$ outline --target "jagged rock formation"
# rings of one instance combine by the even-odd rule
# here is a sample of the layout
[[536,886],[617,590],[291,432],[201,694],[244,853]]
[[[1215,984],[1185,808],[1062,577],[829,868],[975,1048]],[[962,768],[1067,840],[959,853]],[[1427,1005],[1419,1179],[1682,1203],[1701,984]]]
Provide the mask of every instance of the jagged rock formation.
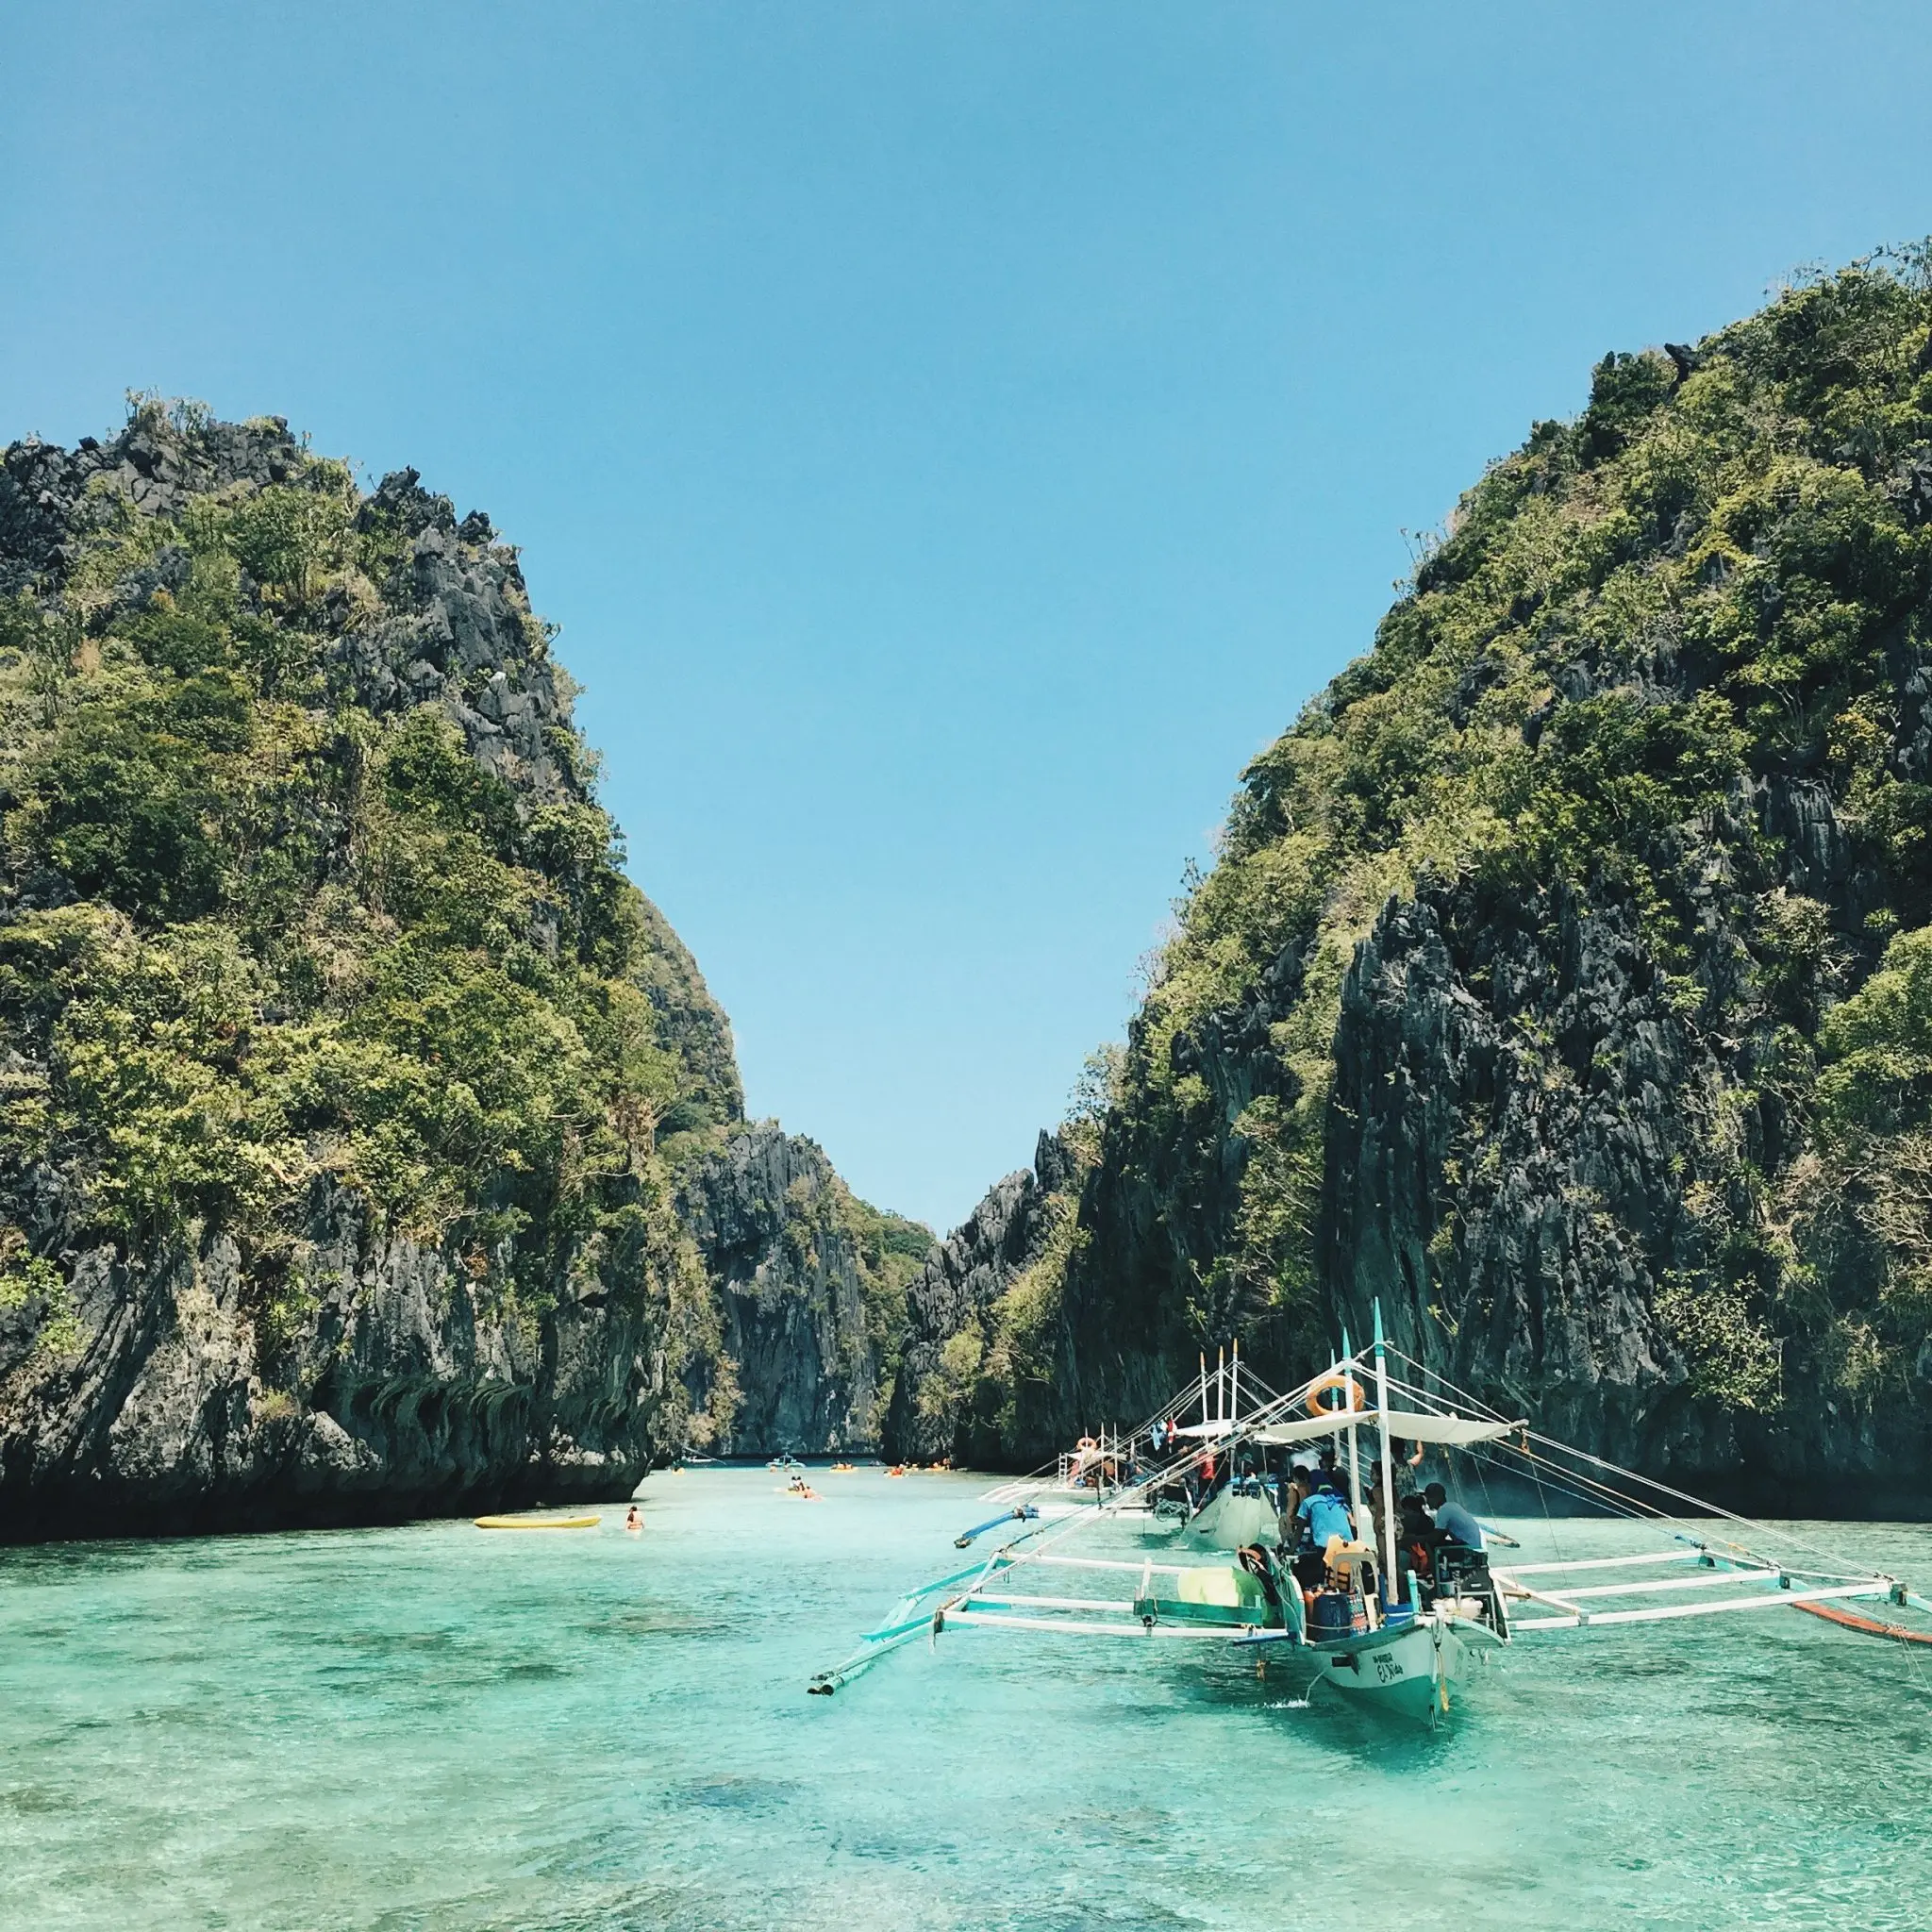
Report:
[[[1694,347],[1605,358],[1578,422],[1544,425],[1470,492],[1375,642],[1244,775],[1217,867],[1195,883],[1093,1127],[1058,1258],[1027,1267],[1024,1338],[1015,1333],[1016,1286],[974,1309],[976,1367],[953,1407],[956,1441],[991,1416],[1003,1460],[1034,1463],[1099,1413],[1130,1422],[1191,1369],[1196,1348],[1241,1333],[1253,1358],[1285,1380],[1309,1371],[1379,1296],[1398,1344],[1453,1380],[1685,1487],[1777,1507],[1922,1511],[1932,1450],[1932,285],[1923,255],[1825,277]],[[945,1315],[910,1345],[944,1348]]]
[[[930,1243],[924,1230],[894,1225],[853,1199],[816,1143],[763,1122],[733,1136],[724,1147],[691,1161],[680,1178],[679,1207],[721,1297],[722,1339],[720,1349],[691,1366],[688,1385],[694,1411],[710,1407],[721,1371],[736,1380],[738,1402],[711,1445],[719,1454],[846,1453],[875,1449],[908,1271]],[[899,1250],[886,1245],[896,1230]]]
[[689,1442],[749,1450],[863,1443],[891,1369],[904,1281],[930,1237],[853,1200],[811,1144],[745,1125],[728,1024],[662,915],[629,883],[513,549],[403,471],[366,494],[272,418],[239,425],[143,402],[111,441],[11,446],[0,462],[0,1537],[333,1523],[628,1493],[653,1458]]
[[[264,1349],[258,1304],[236,1241],[218,1234],[197,1253],[176,1252],[129,1265],[104,1244],[75,1255],[60,1315],[78,1329],[75,1369],[9,1394],[0,1529],[8,1540],[105,1533],[145,1534],[361,1523],[547,1502],[608,1501],[628,1493],[649,1466],[654,1393],[662,1391],[658,1331],[640,1301],[589,1282],[535,1327],[492,1319],[450,1255],[408,1240],[372,1239],[356,1203],[339,1195],[317,1204],[308,1264],[315,1305],[302,1331],[273,1359]],[[30,1299],[0,1313],[0,1356],[18,1379],[46,1309]]]
[[1075,1158],[1062,1137],[1041,1133],[1032,1168],[1010,1174],[993,1186],[963,1224],[933,1251],[908,1287],[906,1339],[884,1433],[887,1453],[898,1459],[928,1462],[958,1456],[965,1460],[998,1461],[1002,1447],[984,1418],[976,1428],[967,1400],[978,1386],[984,1336],[997,1324],[999,1304],[1042,1257],[1069,1206],[1066,1191],[1075,1173]]

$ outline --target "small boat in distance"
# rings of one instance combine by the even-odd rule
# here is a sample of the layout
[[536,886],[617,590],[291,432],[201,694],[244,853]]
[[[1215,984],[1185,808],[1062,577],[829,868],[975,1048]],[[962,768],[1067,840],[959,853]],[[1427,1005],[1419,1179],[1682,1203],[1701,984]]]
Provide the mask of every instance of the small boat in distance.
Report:
[[[1141,1514],[1147,1533],[1164,1538],[1183,1537],[1190,1546],[1229,1552],[1258,1540],[1274,1541],[1282,1487],[1262,1459],[1241,1454],[1241,1417],[1276,1402],[1276,1393],[1241,1362],[1238,1339],[1230,1350],[1224,1345],[1211,1374],[1202,1354],[1197,1383],[1190,1383],[1130,1435],[1103,1427],[1060,1454],[1055,1465],[989,1489],[982,1499],[996,1506],[1023,1506],[1050,1517],[1093,1506]],[[1197,1407],[1197,1420],[1184,1419]]]
[[573,1531],[594,1530],[601,1526],[601,1518],[596,1515],[587,1515],[561,1517],[525,1517],[497,1515],[478,1517],[473,1521],[477,1529],[495,1531]]

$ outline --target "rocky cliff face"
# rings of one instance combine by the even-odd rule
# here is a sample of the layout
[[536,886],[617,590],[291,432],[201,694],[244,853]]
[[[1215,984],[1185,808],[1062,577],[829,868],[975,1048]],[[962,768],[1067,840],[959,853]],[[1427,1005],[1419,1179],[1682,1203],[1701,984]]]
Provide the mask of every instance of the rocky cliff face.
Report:
[[372,1239],[357,1203],[341,1197],[318,1203],[306,1279],[315,1303],[300,1331],[278,1348],[265,1344],[260,1308],[238,1244],[219,1235],[200,1249],[126,1261],[106,1244],[74,1255],[59,1318],[75,1326],[72,1367],[28,1378],[42,1309],[25,1301],[0,1314],[0,1366],[10,1372],[0,1487],[6,1538],[158,1534],[377,1522],[549,1502],[614,1500],[629,1493],[649,1467],[662,1368],[660,1326],[641,1296],[614,1295],[591,1282],[534,1325],[493,1320],[458,1260],[410,1241]]
[[1753,1504],[1922,1512],[1932,1447],[1932,294],[1919,259],[1830,276],[1700,344],[1604,360],[1578,422],[1545,425],[1471,491],[1375,642],[1244,775],[1218,865],[1192,887],[1071,1186],[1067,1233],[975,1309],[935,1307],[914,1346],[977,1361],[953,1410],[956,1441],[991,1417],[1003,1460],[1037,1462],[1084,1424],[1136,1419],[1191,1369],[1196,1349],[1240,1335],[1256,1364],[1285,1381],[1313,1369],[1379,1297],[1398,1345],[1454,1381],[1620,1461]]
[[1007,1175],[990,1191],[964,1224],[932,1252],[908,1288],[905,1347],[884,1430],[885,1450],[897,1460],[930,1461],[949,1458],[997,1463],[1004,1452],[983,1370],[985,1338],[997,1327],[1002,1302],[1042,1259],[1071,1207],[1067,1190],[1075,1174],[1075,1157],[1061,1137],[1041,1133],[1032,1168]]
[[627,1494],[654,1458],[691,1444],[732,1451],[863,1446],[891,1369],[904,1280],[930,1238],[852,1199],[812,1143],[746,1125],[728,1025],[669,924],[629,883],[512,548],[404,471],[365,493],[272,419],[241,425],[144,403],[111,441],[11,446],[0,463],[0,1537],[323,1524]]
[[734,1135],[724,1148],[694,1160],[681,1177],[680,1208],[721,1297],[722,1345],[715,1357],[691,1364],[688,1384],[694,1409],[711,1405],[720,1373],[731,1374],[738,1391],[736,1407],[711,1445],[719,1454],[816,1454],[870,1451],[878,1443],[882,1366],[873,1302],[891,1291],[877,1274],[849,1195],[818,1145],[764,1122]]

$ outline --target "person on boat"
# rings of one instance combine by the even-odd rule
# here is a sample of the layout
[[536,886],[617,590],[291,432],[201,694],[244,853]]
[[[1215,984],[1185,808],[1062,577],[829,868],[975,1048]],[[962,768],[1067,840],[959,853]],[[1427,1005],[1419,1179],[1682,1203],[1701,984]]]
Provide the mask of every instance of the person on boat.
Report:
[[[1286,1513],[1285,1541],[1291,1553],[1291,1566],[1298,1583],[1309,1591],[1322,1588],[1326,1574],[1325,1554],[1326,1539],[1336,1528],[1330,1504],[1341,1504],[1339,1490],[1324,1489],[1320,1475],[1306,1464],[1296,1469],[1290,1491],[1294,1507]],[[1321,1512],[1325,1534],[1317,1541],[1313,1524],[1317,1501],[1326,1497]]]
[[1304,1541],[1318,1551],[1324,1550],[1332,1537],[1340,1536],[1344,1542],[1353,1542],[1355,1536],[1355,1526],[1347,1505],[1332,1478],[1320,1479],[1320,1486],[1298,1507],[1297,1519]]
[[1398,1585],[1404,1582],[1400,1573],[1407,1568],[1416,1577],[1424,1608],[1434,1600],[1435,1549],[1446,1540],[1443,1532],[1436,1528],[1429,1520],[1424,1496],[1409,1492],[1399,1497],[1397,1504],[1398,1519],[1396,1563]]
[[1481,1552],[1486,1546],[1484,1533],[1478,1521],[1459,1505],[1448,1500],[1441,1483],[1431,1483],[1423,1493],[1436,1525],[1449,1541]]
[[1302,1505],[1313,1492],[1315,1485],[1312,1474],[1305,1464],[1292,1464],[1290,1469],[1282,1492],[1281,1510],[1283,1541],[1291,1547],[1299,1541],[1298,1515]]
[[632,1503],[629,1507],[624,1526],[626,1531],[632,1533],[641,1533],[642,1526],[641,1514],[635,1503]]
[[1308,1491],[1304,1467],[1291,1460],[1282,1475],[1278,1491],[1281,1546],[1292,1550],[1298,1540],[1297,1513]]
[[1379,1549],[1383,1545],[1388,1500],[1383,1491],[1380,1463],[1376,1460],[1371,1463],[1369,1491],[1364,1502],[1365,1512],[1369,1521],[1370,1541]]

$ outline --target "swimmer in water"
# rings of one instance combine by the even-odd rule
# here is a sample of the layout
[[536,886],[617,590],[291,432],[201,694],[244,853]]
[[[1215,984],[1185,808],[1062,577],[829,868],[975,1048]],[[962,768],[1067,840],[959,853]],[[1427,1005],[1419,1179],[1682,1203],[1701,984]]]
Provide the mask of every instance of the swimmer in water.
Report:
[[624,1526],[626,1531],[632,1533],[641,1533],[642,1528],[641,1516],[635,1503],[630,1506]]

